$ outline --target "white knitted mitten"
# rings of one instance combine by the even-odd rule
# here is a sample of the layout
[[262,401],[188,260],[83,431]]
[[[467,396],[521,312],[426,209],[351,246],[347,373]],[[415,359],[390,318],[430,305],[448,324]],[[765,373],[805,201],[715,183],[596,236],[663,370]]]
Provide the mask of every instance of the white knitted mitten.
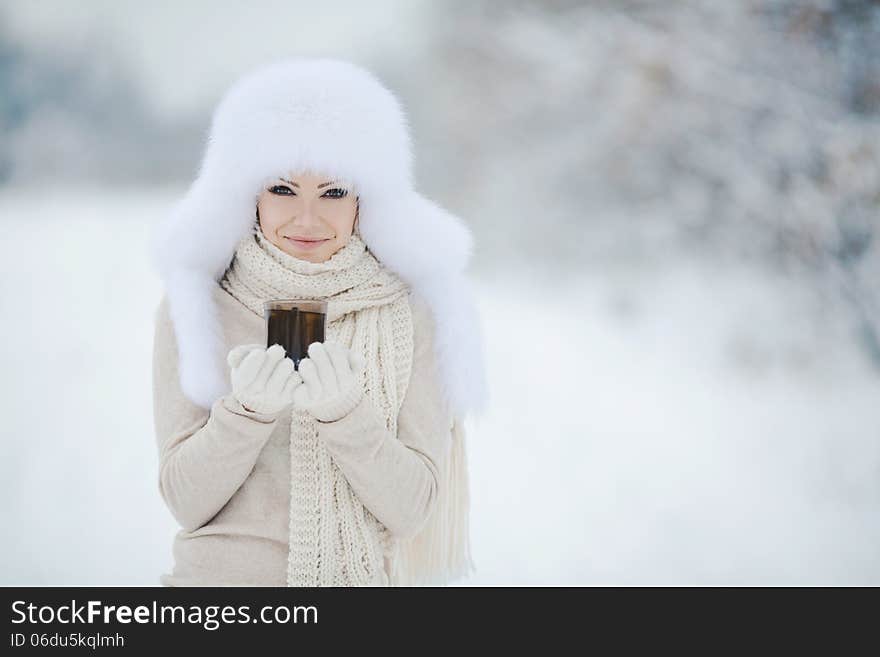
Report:
[[302,359],[299,364],[299,370],[303,383],[294,390],[294,406],[298,409],[307,411],[320,421],[331,422],[342,418],[354,409],[364,396],[364,390],[359,377],[365,370],[364,358],[340,343],[332,340],[323,342],[313,342],[308,349],[309,357]]
[[293,361],[285,356],[285,349],[277,343],[267,349],[259,344],[238,345],[229,351],[227,358],[231,370],[232,395],[247,409],[259,413],[275,415],[292,403],[295,389],[302,383],[302,379],[296,370]]

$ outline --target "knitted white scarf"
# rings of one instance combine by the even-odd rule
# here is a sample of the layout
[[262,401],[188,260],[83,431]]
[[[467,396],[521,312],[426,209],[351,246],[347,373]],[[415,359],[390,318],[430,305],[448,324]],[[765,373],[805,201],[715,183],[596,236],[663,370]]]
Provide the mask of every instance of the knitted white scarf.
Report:
[[[441,584],[470,572],[474,568],[469,554],[467,481],[463,428],[457,420],[453,426],[452,449],[445,463],[438,464],[443,475],[436,509],[420,533],[408,541],[397,539],[362,503],[318,437],[316,421],[310,414],[291,409],[290,461],[291,469],[288,586],[367,586]],[[270,299],[323,299],[328,301],[325,339],[338,341],[363,355],[367,367],[362,380],[368,400],[382,413],[387,428],[396,436],[398,415],[411,374],[413,346],[413,329],[407,284],[377,260],[356,231],[346,245],[325,262],[314,263],[291,256],[267,240],[258,227],[238,243],[232,262],[219,284],[258,316],[263,317],[263,302]],[[391,561],[390,573],[385,569],[385,557]]]

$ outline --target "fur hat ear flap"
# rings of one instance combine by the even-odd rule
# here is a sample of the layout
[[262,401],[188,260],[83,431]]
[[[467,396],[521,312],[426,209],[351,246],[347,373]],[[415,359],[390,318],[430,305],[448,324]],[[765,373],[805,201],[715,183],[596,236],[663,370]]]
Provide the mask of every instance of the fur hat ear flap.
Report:
[[[184,196],[173,206],[169,215],[155,230],[150,241],[150,259],[163,282],[177,343],[179,378],[182,391],[194,403],[208,410],[216,399],[226,394],[230,388],[225,367],[224,338],[215,296],[221,289],[217,284],[229,263],[229,255],[240,236],[240,228],[222,219],[223,208],[214,208],[205,178],[197,178]],[[213,230],[203,224],[207,218],[214,218]]]
[[212,277],[196,271],[176,270],[166,280],[170,317],[174,326],[178,351],[180,384],[183,392],[190,400],[208,410],[215,400],[228,393],[230,388],[224,366],[227,354],[224,350],[224,338],[216,302],[215,295],[220,288]]
[[372,252],[390,269],[396,272],[428,303],[435,321],[435,357],[444,382],[444,392],[448,406],[454,413],[481,412],[488,406],[488,389],[484,361],[482,330],[475,300],[466,276],[466,269],[472,255],[474,241],[471,231],[459,217],[413,190],[400,197],[365,199],[361,231]]
[[230,174],[224,177],[208,170],[220,168],[210,165],[207,155],[202,165],[202,173],[193,182],[183,197],[173,205],[169,214],[157,229],[151,243],[151,257],[156,268],[164,279],[173,271],[188,270],[213,275],[215,281],[219,281],[228,266],[238,241],[250,230],[255,220],[259,183],[247,178]]
[[408,191],[392,199],[383,198],[361,199],[360,231],[371,250],[379,259],[411,284],[446,274],[463,272],[470,260],[473,248],[473,236],[466,224],[458,217],[415,191]]
[[480,415],[488,409],[489,395],[485,360],[483,330],[474,295],[464,273],[457,273],[435,279],[426,279],[413,286],[414,290],[426,301],[431,309],[435,324],[434,341],[435,360],[443,382],[443,391],[449,408],[455,415],[462,416],[469,413]]

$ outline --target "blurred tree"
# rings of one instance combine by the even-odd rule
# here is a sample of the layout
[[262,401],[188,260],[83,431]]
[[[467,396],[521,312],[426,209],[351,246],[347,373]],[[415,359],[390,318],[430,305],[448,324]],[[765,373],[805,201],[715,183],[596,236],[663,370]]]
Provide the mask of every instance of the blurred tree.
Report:
[[437,32],[425,60],[410,65],[432,80],[417,101],[442,123],[431,127],[430,161],[423,165],[424,180],[477,224],[486,263],[510,261],[540,277],[629,263],[649,270],[651,263],[698,254],[714,261],[760,266],[788,273],[813,291],[817,304],[816,321],[841,310],[852,319],[874,364],[880,368],[880,318],[875,280],[880,280],[880,248],[876,240],[880,191],[880,108],[877,91],[880,44],[880,6],[875,2],[777,2],[721,3],[704,0],[685,3],[629,2],[467,3],[443,5],[431,22]]

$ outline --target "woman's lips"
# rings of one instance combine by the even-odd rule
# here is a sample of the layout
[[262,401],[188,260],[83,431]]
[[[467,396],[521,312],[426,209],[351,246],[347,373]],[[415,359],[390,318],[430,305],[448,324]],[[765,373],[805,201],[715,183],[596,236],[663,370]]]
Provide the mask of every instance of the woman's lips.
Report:
[[308,241],[294,239],[289,237],[285,237],[288,241],[300,248],[305,249],[313,249],[324,243],[329,240],[327,239]]

